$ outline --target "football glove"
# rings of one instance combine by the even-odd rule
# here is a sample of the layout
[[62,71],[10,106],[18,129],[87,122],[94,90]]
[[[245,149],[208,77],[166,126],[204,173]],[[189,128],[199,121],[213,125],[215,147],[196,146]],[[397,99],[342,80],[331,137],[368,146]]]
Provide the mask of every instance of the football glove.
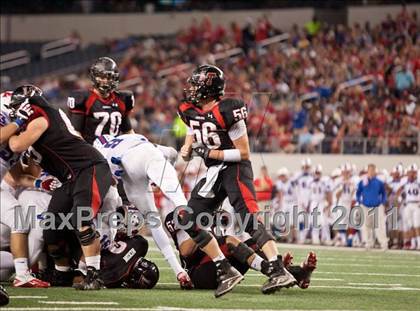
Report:
[[177,279],[180,285],[181,289],[185,289],[188,290],[193,289],[193,284],[188,274],[184,271],[179,273],[178,272]]
[[27,121],[34,112],[30,104],[26,102],[23,102],[16,111],[12,113],[10,113],[10,117],[16,120],[12,121],[17,124],[20,127]]
[[205,146],[201,146],[193,149],[193,150],[195,153],[197,155],[201,157],[205,160],[207,160],[209,156],[210,150],[210,149]]
[[54,177],[48,177],[44,179],[36,179],[34,182],[34,187],[38,189],[41,189],[46,191],[51,192],[60,187],[61,185],[60,181]]

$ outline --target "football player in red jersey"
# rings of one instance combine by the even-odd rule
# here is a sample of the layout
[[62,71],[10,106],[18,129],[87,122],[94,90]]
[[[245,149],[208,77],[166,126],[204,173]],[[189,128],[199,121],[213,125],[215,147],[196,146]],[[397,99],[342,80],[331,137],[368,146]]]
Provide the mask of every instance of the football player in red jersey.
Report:
[[[93,88],[89,90],[76,91],[71,97],[68,97],[67,103],[70,113],[70,119],[76,131],[91,145],[98,136],[105,135],[118,136],[124,134],[134,133],[130,123],[129,114],[134,105],[134,96],[132,92],[127,90],[117,90],[119,82],[119,73],[117,65],[114,60],[108,57],[101,57],[94,62],[90,68],[89,72],[90,78],[93,84]],[[119,193],[125,205],[130,204],[121,183],[118,183],[118,189]]]
[[[179,223],[183,226],[191,222],[197,223],[197,215],[203,212],[213,212],[227,196],[231,204],[244,222],[245,226],[245,231],[249,233],[259,249],[263,252],[268,261],[269,266],[267,270],[268,280],[262,287],[262,292],[266,294],[273,293],[279,288],[293,286],[296,282],[295,278],[284,268],[281,256],[279,256],[274,239],[255,215],[258,211],[253,183],[253,174],[250,159],[250,151],[246,125],[247,109],[243,101],[233,98],[223,98],[225,85],[224,73],[217,66],[203,65],[197,68],[188,80],[189,88],[185,90],[186,101],[180,104],[178,111],[181,118],[189,128],[181,154],[185,160],[189,160],[193,153],[203,158],[208,169],[207,177],[199,181],[192,192],[188,205],[193,210],[179,213]],[[232,289],[234,285],[242,280],[243,276],[229,264],[217,244],[216,239],[206,231],[194,226],[186,230],[196,243],[216,264],[219,286],[216,290],[216,298]]]
[[116,136],[133,132],[129,118],[129,114],[134,105],[134,97],[132,91],[123,91],[117,90],[119,82],[119,73],[117,65],[111,58],[105,57],[101,57],[93,63],[90,69],[90,78],[93,84],[93,89],[89,90],[75,92],[72,96],[68,97],[67,104],[71,113],[70,118],[74,127],[89,144],[93,144],[95,138],[105,134],[109,135]]
[[[83,290],[93,290],[103,288],[103,282],[99,276],[100,262],[100,242],[92,220],[101,208],[104,199],[113,182],[112,176],[106,160],[96,149],[81,138],[75,131],[65,113],[49,104],[43,96],[33,90],[40,90],[32,85],[23,85],[14,91],[9,106],[13,112],[24,102],[29,103],[33,111],[23,131],[9,139],[9,146],[12,152],[22,152],[31,147],[36,154],[42,168],[50,174],[60,180],[62,186],[53,192],[47,211],[55,215],[53,221],[54,229],[44,229],[44,239],[49,252],[54,259],[63,250],[57,245],[63,231],[58,229],[63,220],[62,215],[68,215],[72,212],[74,217],[70,219],[80,241],[87,266],[87,278],[76,288]],[[90,207],[89,212],[84,207]]]

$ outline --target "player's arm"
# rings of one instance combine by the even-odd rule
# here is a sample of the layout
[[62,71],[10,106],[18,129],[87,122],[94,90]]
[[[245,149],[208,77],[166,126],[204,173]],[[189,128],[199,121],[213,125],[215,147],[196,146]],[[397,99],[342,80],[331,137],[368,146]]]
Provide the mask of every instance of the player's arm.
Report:
[[191,159],[192,149],[192,145],[194,141],[194,136],[192,133],[188,132],[185,138],[184,144],[181,148],[180,152],[182,157],[184,161],[190,161]]
[[71,96],[67,98],[67,105],[69,109],[69,117],[72,124],[77,133],[82,137],[82,133],[84,132],[85,124],[86,113],[85,102],[88,97],[88,93],[83,91],[78,91]]
[[132,128],[130,117],[130,113],[133,108],[135,104],[134,94],[130,91],[120,91],[120,94],[122,98],[125,105],[125,112],[122,118],[120,129],[122,134],[134,134],[135,132]]
[[14,135],[18,130],[19,129],[19,125],[14,122],[10,123],[5,126],[0,127],[0,144],[7,143],[10,137]]
[[[29,103],[22,103],[16,112],[16,117],[14,121],[4,126],[0,126],[0,144],[7,143],[11,136],[12,136],[19,130],[21,126],[23,126],[28,119],[33,113],[33,109],[31,107]],[[4,116],[0,114],[0,125],[3,125]]]
[[[195,148],[194,150],[201,156],[204,158],[209,158],[227,162],[239,162],[243,160],[249,160],[250,156],[249,142],[247,132],[245,120],[241,120],[237,122],[229,129],[228,134],[232,141],[235,148],[234,149],[216,150],[211,150],[204,147]],[[202,151],[199,149],[208,149]]]
[[26,150],[38,140],[43,133],[47,130],[48,126],[48,121],[43,117],[38,117],[29,123],[25,131],[17,135],[12,136],[9,140],[9,146],[12,151],[18,153],[23,152]]

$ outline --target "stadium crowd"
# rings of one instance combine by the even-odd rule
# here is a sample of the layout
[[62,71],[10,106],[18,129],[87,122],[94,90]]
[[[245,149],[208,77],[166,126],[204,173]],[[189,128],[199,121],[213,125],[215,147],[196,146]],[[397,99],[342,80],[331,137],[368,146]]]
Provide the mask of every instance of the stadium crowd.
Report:
[[[315,19],[301,28],[294,26],[288,32],[290,36],[287,44],[274,44],[263,49],[258,47],[258,43],[284,31],[273,27],[267,17],[262,17],[257,21],[250,20],[243,28],[234,23],[227,29],[205,18],[201,22],[194,20],[189,28],[180,30],[176,37],[159,41],[151,39],[137,41],[133,39],[109,42],[110,51],[128,48],[120,62],[122,82],[137,78],[134,88],[136,99],[133,120],[138,130],[158,141],[169,136],[182,136],[184,131],[178,133],[172,129],[179,129],[174,113],[177,104],[183,97],[182,90],[189,70],[175,70],[167,75],[160,74],[161,70],[185,63],[213,63],[219,53],[241,46],[245,53],[215,61],[224,70],[227,80],[227,93],[243,97],[249,105],[250,115],[248,122],[250,136],[254,151],[346,153],[416,153],[418,148],[418,135],[420,128],[420,108],[417,101],[420,88],[419,20],[415,11],[411,13],[403,9],[396,17],[389,16],[379,25],[354,25],[347,27],[340,25],[325,25]],[[83,78],[72,76],[45,79],[39,84],[52,98],[63,99],[68,91],[89,85],[88,77]],[[367,75],[371,82],[348,87],[344,83]]]

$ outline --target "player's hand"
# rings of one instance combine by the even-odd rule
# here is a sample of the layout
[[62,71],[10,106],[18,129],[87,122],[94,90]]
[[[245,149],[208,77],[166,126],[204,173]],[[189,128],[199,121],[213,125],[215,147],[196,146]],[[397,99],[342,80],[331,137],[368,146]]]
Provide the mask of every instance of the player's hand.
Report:
[[209,156],[210,150],[210,149],[205,146],[201,146],[193,149],[196,154],[201,157],[205,160],[207,160]]
[[60,181],[54,177],[49,177],[42,180],[43,179],[36,179],[34,183],[35,188],[40,189],[42,189],[46,191],[51,192],[60,187],[61,185]]
[[191,146],[183,145],[181,148],[180,153],[183,160],[187,162],[191,160],[191,155],[192,151]]
[[34,112],[30,104],[28,103],[22,103],[16,111],[17,112],[13,113],[10,115],[12,118],[16,118],[14,121],[20,128],[30,117]]
[[181,289],[185,289],[188,290],[193,289],[193,284],[190,278],[187,273],[188,272],[182,271],[177,275],[177,279],[180,285]]

